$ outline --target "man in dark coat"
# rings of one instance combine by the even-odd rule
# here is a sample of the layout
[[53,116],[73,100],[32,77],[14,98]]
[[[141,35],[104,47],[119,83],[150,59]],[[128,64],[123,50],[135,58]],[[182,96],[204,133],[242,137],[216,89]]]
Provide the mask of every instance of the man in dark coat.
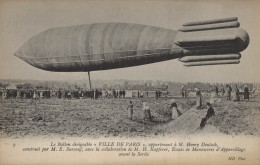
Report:
[[215,114],[214,110],[209,102],[207,102],[207,106],[208,110],[206,116],[207,117],[202,118],[200,125],[200,128],[203,128],[206,124],[206,122],[210,117],[215,115]]
[[159,94],[157,88],[155,92],[156,96],[156,100],[157,99],[159,98]]
[[246,100],[246,98],[249,102],[249,90],[247,86],[248,85],[245,85],[244,90],[244,100]]
[[233,101],[240,101],[239,90],[237,86],[237,84],[235,87],[235,91],[233,99]]
[[218,88],[219,87],[215,86],[215,93],[217,97],[218,95]]
[[209,102],[207,102],[207,106],[208,110],[206,116],[207,120],[208,119],[212,116],[216,115],[215,114],[214,110]]

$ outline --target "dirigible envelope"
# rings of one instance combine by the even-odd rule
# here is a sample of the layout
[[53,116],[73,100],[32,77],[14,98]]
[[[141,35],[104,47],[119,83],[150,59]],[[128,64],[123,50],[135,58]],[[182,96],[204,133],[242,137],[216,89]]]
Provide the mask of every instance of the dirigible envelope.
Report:
[[122,23],[101,23],[62,27],[53,28],[42,32],[32,37],[21,47],[13,54],[30,64],[38,68],[50,71],[71,72],[103,70],[136,66],[179,58],[179,61],[184,62],[184,66],[216,65],[219,64],[234,64],[238,63],[241,56],[239,52],[243,51],[249,45],[249,37],[246,31],[242,30],[236,17],[223,19],[186,23],[179,31],[146,25]]

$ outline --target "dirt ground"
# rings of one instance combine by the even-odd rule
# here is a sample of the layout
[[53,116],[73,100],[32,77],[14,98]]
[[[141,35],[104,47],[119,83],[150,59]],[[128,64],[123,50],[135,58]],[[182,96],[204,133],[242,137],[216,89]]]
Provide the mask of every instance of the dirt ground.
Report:
[[[17,99],[8,99],[4,100],[0,99],[0,138],[42,137],[46,137],[50,138],[55,137],[63,138],[68,137],[88,137],[92,138],[107,137],[120,137],[125,138],[148,137],[155,138],[161,136],[176,136],[183,134],[187,136],[197,134],[204,133],[209,134],[213,133],[231,135],[241,135],[260,136],[259,128],[260,124],[260,94],[256,94],[251,97],[249,102],[245,101],[237,102],[229,101],[219,98],[212,104],[216,115],[210,118],[203,129],[199,129],[199,125],[202,118],[206,116],[207,109],[197,110],[195,107],[195,98],[175,98],[179,109],[183,114],[175,120],[170,119],[170,112],[168,111],[170,98],[161,98],[157,100],[153,98],[143,98],[148,104],[151,109],[152,118],[152,122],[147,121],[143,123],[143,112],[141,108],[142,99],[132,99],[134,106],[133,120],[129,120],[126,108],[130,99],[100,99],[96,100],[86,99],[71,100],[59,99],[45,99],[39,100]],[[204,98],[204,105],[209,98]]]

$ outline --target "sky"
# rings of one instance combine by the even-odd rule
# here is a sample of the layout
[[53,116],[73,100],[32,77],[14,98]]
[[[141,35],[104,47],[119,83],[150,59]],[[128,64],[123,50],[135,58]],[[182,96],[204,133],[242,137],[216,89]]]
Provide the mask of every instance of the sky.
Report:
[[123,1],[113,1],[109,0],[99,1],[69,1],[63,0],[45,1],[41,0],[34,1],[24,0],[9,1],[0,1],[0,79],[24,79],[47,80],[87,80],[88,76],[87,72],[62,73],[45,71],[36,68],[26,63],[13,55],[18,48],[31,37],[40,32],[54,27],[67,26],[105,22],[114,22],[135,23],[163,27],[177,30],[186,22],[232,17],[237,17],[241,28],[246,30],[250,37],[250,42],[248,48],[242,52],[241,64],[233,65],[204,66],[194,67],[184,67],[177,59],[168,61],[139,66],[126,68],[108,70],[104,71],[95,71],[91,72],[91,79],[112,80],[120,79],[139,80],[156,80],[180,82],[211,82],[209,83],[221,82],[225,83],[232,82],[260,82],[260,68],[259,64],[260,60],[260,44],[260,3],[257,1],[237,1],[233,0],[221,1],[161,1],[136,0],[132,1],[125,0]]

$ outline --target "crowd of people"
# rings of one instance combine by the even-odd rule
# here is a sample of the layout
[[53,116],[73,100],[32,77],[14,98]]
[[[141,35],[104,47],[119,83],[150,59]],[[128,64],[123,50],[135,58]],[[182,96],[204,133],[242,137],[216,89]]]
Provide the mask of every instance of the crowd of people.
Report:
[[[70,99],[89,98],[93,99],[104,98],[125,98],[126,96],[126,90],[105,89],[84,90],[84,89],[73,90],[59,89],[7,89],[2,89],[4,90],[0,90],[0,96],[2,96],[2,99],[18,98],[29,99],[36,99],[40,98],[45,99],[56,98],[63,99]],[[150,97],[149,95],[149,91],[139,90],[138,91],[134,91],[136,92],[133,97],[141,98]],[[157,99],[161,97],[162,91],[158,90],[154,90],[156,91],[151,91],[155,93],[155,98]]]
[[[215,88],[215,95],[218,96],[221,91],[221,97],[226,97],[226,100],[240,101],[240,96],[243,95],[244,99],[244,100],[248,100],[249,102],[249,97],[250,91],[247,85],[240,86],[240,87],[239,89],[237,85],[235,85],[232,90],[232,87],[230,85],[226,84],[225,88],[222,84],[220,91],[216,85]],[[255,90],[252,90],[253,93],[256,89],[253,89]],[[233,95],[232,97],[232,93],[233,91]]]
[[[63,99],[61,98],[67,99],[92,98],[90,99],[107,98],[126,98],[126,90],[114,90],[116,89],[108,90],[104,89],[86,90],[82,89],[74,90],[70,90],[58,89],[54,90],[50,89],[42,90],[44,89],[3,89],[5,90],[0,90],[0,94],[3,99],[15,98],[32,99],[36,99],[40,98],[45,99],[56,98]],[[239,89],[236,84],[233,88],[227,84],[226,85],[216,86],[211,90],[211,93],[215,93],[215,97],[221,97],[227,100],[240,101],[240,95],[244,96],[244,100],[248,100],[249,102],[249,97],[250,91],[247,85],[242,85]],[[171,119],[174,120],[178,117],[182,115],[178,108],[175,100],[171,98],[170,103]],[[144,124],[146,120],[152,122],[152,117],[150,109],[147,102],[143,101],[142,105]],[[207,109],[207,113],[206,117],[202,119],[200,127],[202,128],[205,126],[206,122],[209,118],[215,114],[214,110],[211,104],[208,102],[206,103]],[[195,88],[194,90],[196,94],[196,109],[203,109],[202,100],[203,96],[199,88]],[[130,100],[127,108],[129,119],[133,120],[134,107],[133,102]],[[148,97],[148,92],[144,91],[137,91],[136,95],[137,98],[141,98]],[[181,90],[181,96],[186,98],[188,95],[187,89],[183,84]],[[161,91],[156,89],[155,94],[155,98],[157,99],[161,97]],[[256,90],[251,90],[252,93]]]
[[[212,91],[215,97],[217,97],[219,96],[223,98],[226,98],[226,100],[240,101],[241,95],[245,100],[249,101],[250,90],[249,89],[247,85],[241,86],[239,89],[237,85],[235,85],[232,90],[232,87],[230,85],[226,84],[224,88],[224,85],[221,85],[220,90],[218,86],[215,86],[213,90],[212,88]],[[201,90],[199,88],[195,88],[196,95],[197,101],[197,109],[200,109],[202,106],[202,97]],[[253,92],[257,89],[253,89],[255,90],[251,90],[251,92]],[[183,91],[182,89],[181,91]],[[233,96],[232,94],[233,92]]]
[[93,99],[104,98],[125,98],[127,93],[128,93],[128,97],[145,98],[150,97],[154,97],[157,99],[162,97],[162,95],[165,96],[168,94],[168,91],[163,91],[160,89],[155,89],[150,91],[146,90],[135,90],[113,89],[96,89],[88,90],[81,88],[71,90],[65,89],[44,89],[32,88],[26,89],[20,88],[22,89],[0,89],[0,96],[2,96],[2,99],[18,98],[27,99],[39,99],[37,98],[46,99],[54,98],[63,99],[70,99],[89,98]]
[[[233,90],[231,86],[227,84],[226,86],[222,85],[220,91],[218,87],[219,86],[215,86],[212,92],[215,92],[215,97],[220,97],[225,98],[226,96],[226,100],[230,100],[233,99],[233,101],[240,101],[240,95],[244,95],[244,100],[250,101],[249,100],[250,91],[247,85],[242,86],[239,90],[236,84]],[[206,104],[207,112],[206,116],[201,120],[200,128],[202,128],[205,126],[207,121],[210,117],[215,115],[215,112],[211,104],[212,103],[207,102]],[[169,101],[171,102],[169,108],[171,112],[171,119],[174,120],[178,117],[182,115],[177,106],[176,100],[172,99]],[[195,88],[194,90],[196,94],[196,108],[199,109],[204,109],[203,105],[202,104],[202,98],[203,96],[200,89],[199,88]],[[143,117],[144,123],[146,120],[151,121],[152,119],[150,108],[145,101],[143,102]],[[132,102],[130,99],[130,103],[127,107],[129,117],[132,121],[133,111],[133,107],[134,107]],[[186,98],[187,96],[187,90],[184,85],[182,85],[181,90],[181,96]],[[251,91],[253,92],[257,89],[255,89]],[[233,97],[232,94],[232,89],[233,91]],[[156,93],[156,98],[157,96],[157,91]]]
[[40,98],[44,99],[57,98],[62,99],[60,98],[69,99],[76,98],[74,99],[85,98],[97,99],[102,97],[105,98],[125,98],[126,91],[124,90],[113,90],[115,89],[109,90],[100,89],[90,90],[85,90],[81,89],[75,90],[68,90],[58,89],[54,90],[50,89],[43,90],[35,89],[6,89],[0,91],[0,95],[2,96],[2,99],[16,98],[31,99],[36,99]]
[[[230,85],[226,84],[226,86],[222,85],[220,91],[219,90],[218,86],[215,86],[213,90],[212,90],[214,94],[214,97],[218,97],[219,96],[223,98],[227,97],[226,98],[226,100],[240,101],[240,95],[241,95],[245,98],[243,99],[249,101],[249,96],[250,94],[248,86],[246,85],[241,86],[240,89],[239,89],[237,85],[232,89],[232,87]],[[206,117],[202,118],[200,126],[200,128],[203,128],[205,126],[208,119],[215,114],[214,110],[212,106],[208,101],[206,104],[208,110],[207,111]],[[195,88],[196,96],[197,99],[196,104],[196,108],[198,109],[202,109],[202,98],[203,96],[199,88]],[[251,91],[253,92],[257,89],[255,89]],[[232,95],[232,91],[233,89],[233,97]],[[222,95],[219,95],[219,91],[220,93]]]

